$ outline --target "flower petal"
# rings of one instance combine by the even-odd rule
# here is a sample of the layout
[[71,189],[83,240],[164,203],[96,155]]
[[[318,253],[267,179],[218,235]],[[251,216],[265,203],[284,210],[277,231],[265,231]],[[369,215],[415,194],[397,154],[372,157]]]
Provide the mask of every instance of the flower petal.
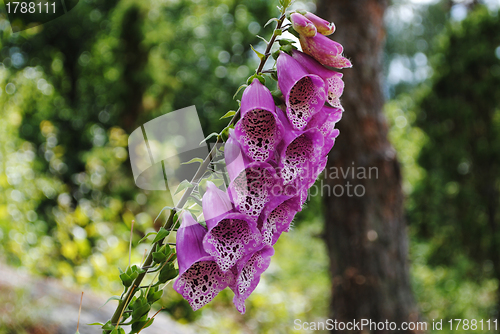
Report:
[[173,288],[187,300],[194,312],[210,302],[217,294],[228,286],[234,278],[232,274],[223,273],[215,261],[211,260],[207,261],[200,261],[195,263],[181,275],[178,278],[173,284]]
[[235,179],[245,168],[250,162],[248,158],[244,155],[239,143],[233,138],[235,137],[233,128],[229,132],[229,137],[224,147],[224,156],[227,170],[231,181]]
[[228,272],[240,259],[253,252],[261,246],[262,242],[261,234],[257,228],[255,221],[246,215],[239,213],[230,213],[225,215],[208,231],[203,240],[204,249],[211,255],[212,255],[222,272]]
[[327,93],[328,91],[327,101],[332,107],[341,108],[340,99],[344,89],[344,83],[342,79],[343,74],[326,68],[319,63],[315,59],[304,53],[293,49],[292,54],[293,58],[297,60],[305,70],[312,74],[318,75],[326,82],[327,86]]
[[283,128],[275,113],[275,106],[273,98],[270,92],[258,79],[254,79],[251,85],[245,89],[241,102],[241,118],[235,127],[234,136],[247,156],[254,161],[267,161],[272,158],[277,144],[280,141],[283,134]]
[[325,82],[317,75],[310,74],[293,58],[285,53],[281,52],[278,58],[277,63],[278,84],[285,98],[287,108],[286,111],[288,118],[294,129],[299,130],[303,130],[312,116],[321,109],[325,102],[326,96]]
[[293,29],[299,33],[300,34],[308,37],[312,37],[316,35],[317,33],[317,29],[313,23],[311,21],[301,14],[297,13],[292,13],[290,16],[290,20],[292,24]]
[[313,37],[306,37],[301,35],[299,39],[304,53],[308,54],[318,61],[321,64],[337,68],[348,68],[353,66],[348,59],[342,56],[343,49],[342,45],[321,34],[318,34]]
[[244,314],[246,310],[245,305],[245,301],[256,288],[260,280],[261,274],[269,267],[272,255],[274,255],[274,249],[269,246],[264,246],[262,249],[249,255],[244,259],[240,260],[234,270],[235,278],[230,287],[235,294],[233,302],[237,309],[242,314]]
[[187,210],[182,217],[182,223],[177,232],[176,239],[176,245],[179,269],[179,275],[184,272],[196,262],[210,255],[204,250],[202,242],[207,230],[194,219],[190,213]]
[[332,108],[324,106],[321,112],[315,114],[309,123],[306,129],[318,129],[323,136],[324,140],[324,144],[322,150],[322,156],[327,155],[334,145],[335,139],[339,134],[339,130],[335,128],[336,123],[341,119],[342,115],[342,110],[337,108]]
[[183,216],[182,223],[177,232],[176,242],[177,256],[179,267],[179,276],[173,284],[173,288],[187,300],[194,311],[195,311],[207,304],[221,291],[231,283],[233,279],[233,275],[229,275],[222,272],[212,257],[204,250],[202,242],[207,232],[201,225],[197,223],[190,213],[186,211]]
[[312,13],[308,12],[307,11],[304,15],[304,16],[313,23],[319,33],[324,35],[327,36],[333,34],[335,30],[335,26],[333,22],[328,22],[327,20],[323,19]]
[[[316,169],[322,159],[322,148],[324,144],[324,138],[318,129],[311,129],[304,131],[296,131],[291,129],[289,124],[283,121],[285,130],[285,136],[279,147],[280,156],[280,160],[278,164],[278,172],[282,180],[283,186],[291,184],[295,184],[298,192],[305,184],[309,184],[312,177],[316,178]],[[292,193],[287,192],[288,196]]]
[[208,228],[210,228],[214,221],[219,217],[233,210],[232,204],[226,192],[219,189],[213,182],[207,181],[207,190],[203,196],[202,200],[203,212],[206,223]]
[[277,196],[267,205],[259,219],[259,227],[260,227],[263,239],[263,243],[269,245],[274,245],[282,233],[288,231],[291,223],[297,212],[301,210],[300,200],[299,196],[292,197],[286,196]]
[[230,184],[228,188],[228,195],[238,211],[256,219],[260,214],[264,207],[269,201],[275,191],[274,188],[282,189],[279,185],[279,179],[274,168],[270,164],[262,162],[255,162],[249,164]]

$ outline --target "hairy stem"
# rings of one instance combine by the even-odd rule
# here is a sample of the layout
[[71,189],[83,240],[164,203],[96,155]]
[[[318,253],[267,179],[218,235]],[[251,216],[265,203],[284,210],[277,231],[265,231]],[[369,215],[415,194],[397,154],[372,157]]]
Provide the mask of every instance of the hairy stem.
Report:
[[273,30],[273,35],[271,39],[267,45],[264,55],[264,57],[262,58],[258,68],[256,72],[258,74],[262,73],[262,71],[266,62],[270,55],[270,53],[272,46],[276,40],[277,36],[278,36],[275,32],[280,29],[281,29],[283,22],[285,18],[285,14],[283,12],[281,16],[279,19],[276,27],[274,31]]

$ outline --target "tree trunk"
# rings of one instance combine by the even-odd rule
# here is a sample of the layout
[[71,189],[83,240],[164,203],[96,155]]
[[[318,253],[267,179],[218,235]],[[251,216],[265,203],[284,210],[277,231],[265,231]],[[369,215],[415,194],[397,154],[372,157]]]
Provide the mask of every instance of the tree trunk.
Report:
[[[368,319],[377,322],[394,321],[399,328],[402,322],[417,321],[418,315],[412,295],[409,278],[407,229],[404,218],[400,168],[395,151],[387,139],[388,128],[382,111],[384,99],[381,88],[382,71],[381,58],[385,34],[383,24],[384,14],[388,1],[378,0],[318,0],[318,14],[335,23],[338,29],[332,38],[344,45],[346,56],[352,60],[353,68],[344,70],[345,90],[342,100],[345,112],[339,126],[341,134],[330,156],[323,183],[323,198],[326,210],[325,237],[329,252],[332,277],[331,318],[341,321]],[[384,333],[395,332],[388,330],[370,330],[369,332]]]

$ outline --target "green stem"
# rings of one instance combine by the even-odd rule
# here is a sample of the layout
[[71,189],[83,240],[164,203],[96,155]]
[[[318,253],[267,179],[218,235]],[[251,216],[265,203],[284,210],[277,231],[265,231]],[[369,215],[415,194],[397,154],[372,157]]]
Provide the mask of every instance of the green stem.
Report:
[[274,31],[273,30],[273,35],[271,39],[268,44],[263,57],[256,72],[257,74],[261,74],[264,66],[268,59],[270,55],[270,53],[272,46],[276,40],[277,36],[274,32],[280,29],[281,29],[283,22],[285,18],[285,14],[283,12],[281,16],[282,17],[280,17],[276,27]]

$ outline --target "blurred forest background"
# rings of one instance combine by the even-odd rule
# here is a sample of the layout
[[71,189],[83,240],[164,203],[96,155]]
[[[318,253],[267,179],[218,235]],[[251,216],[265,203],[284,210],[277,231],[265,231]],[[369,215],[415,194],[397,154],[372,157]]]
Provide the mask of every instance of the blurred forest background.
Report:
[[[232,97],[237,88],[255,71],[258,60],[249,47],[264,48],[256,33],[266,37],[273,31],[263,25],[278,13],[275,2],[266,0],[121,0],[82,0],[67,14],[44,25],[13,34],[2,7],[0,31],[0,261],[38,275],[58,278],[70,286],[87,286],[108,296],[122,292],[117,267],[126,268],[131,220],[136,220],[132,261],[140,262],[146,246],[136,242],[157,227],[152,222],[166,203],[166,193],[140,190],[133,182],[127,150],[128,135],[140,125],[156,117],[190,105],[196,105],[205,134],[221,130],[227,121],[218,119],[237,105]],[[498,316],[500,300],[500,48],[500,1],[392,0],[385,11],[386,41],[383,59],[385,112],[389,125],[389,137],[401,164],[405,199],[405,218],[408,225],[411,287],[422,319],[490,319]],[[247,313],[241,317],[232,306],[232,293],[224,291],[209,305],[196,313],[168,286],[160,305],[178,322],[191,324],[200,333],[292,333],[294,319],[317,321],[329,316],[331,281],[328,254],[324,236],[323,202],[315,196],[295,221],[295,228],[279,240],[271,266],[247,304]],[[0,333],[24,333],[38,319],[26,317],[28,306],[0,289]],[[294,7],[316,11],[315,1],[296,1]],[[349,145],[341,134],[334,149]]]

